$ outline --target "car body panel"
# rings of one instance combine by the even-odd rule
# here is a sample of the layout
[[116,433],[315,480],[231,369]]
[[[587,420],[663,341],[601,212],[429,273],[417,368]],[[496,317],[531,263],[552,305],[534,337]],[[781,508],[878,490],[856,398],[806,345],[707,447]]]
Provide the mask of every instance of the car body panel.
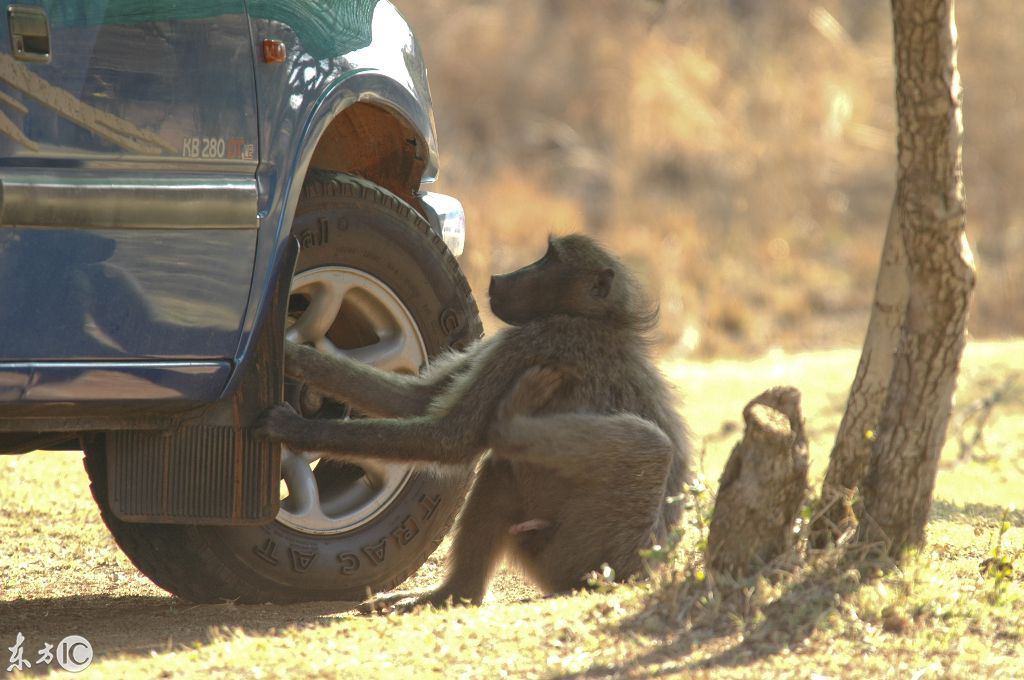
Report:
[[[255,170],[258,162],[256,104],[249,26],[243,0],[222,0],[214,13],[199,18],[136,1],[41,2],[49,16],[51,56],[47,63],[17,60],[4,40],[0,60],[0,190],[0,363],[111,360],[232,359],[246,309],[257,235]],[[83,398],[80,388],[36,393],[68,400]],[[8,15],[0,16],[0,34],[9,32]]]
[[151,229],[96,230],[57,228],[0,228],[0,289],[6,304],[0,307],[0,363],[34,361],[230,358],[235,347],[252,271],[253,235],[252,231]]
[[[411,31],[391,4],[382,0],[348,0],[325,6],[311,0],[185,0],[164,4],[133,0],[27,2],[49,13],[52,48],[50,63],[16,61],[5,41],[7,17],[0,17],[0,190],[5,190],[0,211],[0,374],[9,384],[0,386],[0,405],[60,403],[64,412],[98,399],[180,400],[184,407],[231,394],[253,347],[263,309],[283,271],[277,271],[304,176],[321,135],[337,114],[356,102],[373,103],[403,121],[414,133],[426,183],[436,175],[437,153],[425,68]],[[264,38],[283,41],[288,56],[285,64],[262,63],[261,45]],[[196,375],[194,366],[216,367]],[[107,376],[106,382],[83,376]]]

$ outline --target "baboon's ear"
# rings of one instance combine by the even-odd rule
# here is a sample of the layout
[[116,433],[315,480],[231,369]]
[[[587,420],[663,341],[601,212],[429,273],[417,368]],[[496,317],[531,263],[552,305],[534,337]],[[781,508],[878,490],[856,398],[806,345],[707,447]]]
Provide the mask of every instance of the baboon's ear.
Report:
[[608,268],[601,271],[596,274],[592,291],[595,297],[606,298],[610,292],[613,279],[615,274],[613,269]]

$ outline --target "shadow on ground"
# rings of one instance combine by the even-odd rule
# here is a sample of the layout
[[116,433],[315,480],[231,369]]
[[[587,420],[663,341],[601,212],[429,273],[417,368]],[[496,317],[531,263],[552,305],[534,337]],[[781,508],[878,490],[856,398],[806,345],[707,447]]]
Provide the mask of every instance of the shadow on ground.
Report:
[[[718,668],[746,666],[800,644],[815,632],[840,602],[861,587],[861,574],[853,564],[823,558],[819,563],[788,583],[784,593],[756,615],[750,601],[751,588],[740,585],[715,590],[720,602],[714,609],[705,608],[698,600],[700,591],[707,592],[707,587],[692,580],[671,586],[676,592],[654,591],[646,608],[623,623],[624,632],[645,629],[645,619],[665,609],[665,603],[676,599],[672,606],[681,606],[689,611],[690,630],[678,634],[668,631],[659,645],[625,663],[614,666],[596,665],[581,672],[557,677],[564,679],[603,677],[627,678],[673,676],[686,671],[713,671]],[[713,650],[711,656],[687,659],[690,655],[705,650]],[[682,599],[693,598],[690,602],[679,602],[678,590],[689,593]]]
[[1024,527],[1024,508],[1020,508],[1010,511],[1000,506],[978,503],[969,503],[961,505],[941,500],[934,500],[930,515],[930,520],[967,520],[970,524],[980,519],[996,524],[1003,520],[1004,516],[1011,526]]
[[[673,586],[675,593],[660,589],[651,594],[648,606],[623,624],[624,631],[645,630],[645,619],[668,608],[681,607],[688,610],[689,629],[681,633],[682,625],[669,623],[661,642],[645,653],[617,665],[595,665],[582,672],[557,676],[561,679],[599,677],[633,678],[655,677],[700,671],[714,673],[715,669],[746,666],[799,645],[818,630],[829,616],[842,602],[859,589],[882,564],[822,558],[788,582],[782,595],[756,613],[745,600],[753,590],[742,586],[715,591],[719,603],[713,611],[695,600],[708,589],[692,579]],[[996,525],[1004,519],[1017,528],[1024,526],[1024,511],[980,503],[958,504],[937,500],[932,504],[931,520],[952,520]]]
[[229,628],[252,634],[267,634],[282,628],[324,625],[326,619],[350,610],[353,605],[339,602],[326,602],[289,605],[194,605],[169,596],[123,596],[92,595],[77,597],[19,599],[0,603],[0,647],[12,646],[19,631],[25,637],[25,658],[34,661],[45,642],[55,645],[67,635],[80,635],[89,640],[97,658],[131,655],[147,655],[154,650],[161,652],[208,643],[216,637],[218,629]]

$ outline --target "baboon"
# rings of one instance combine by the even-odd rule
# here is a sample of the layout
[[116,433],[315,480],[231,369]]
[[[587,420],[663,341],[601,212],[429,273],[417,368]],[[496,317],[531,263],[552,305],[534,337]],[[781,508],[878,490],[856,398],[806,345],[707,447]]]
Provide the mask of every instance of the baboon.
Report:
[[372,417],[348,420],[305,420],[284,404],[266,413],[258,431],[299,450],[312,450],[347,460],[370,458],[468,467],[479,461],[476,477],[456,525],[447,578],[438,589],[418,596],[412,603],[481,602],[494,568],[506,554],[546,594],[584,587],[587,574],[607,563],[619,579],[643,573],[639,550],[665,540],[680,516],[680,504],[665,500],[679,494],[688,472],[689,446],[686,428],[672,404],[671,391],[649,357],[646,338],[658,315],[625,265],[585,235],[551,238],[544,258],[517,271],[492,277],[488,296],[494,315],[511,326],[459,353],[448,353],[417,376],[388,373],[348,359],[328,357],[307,347],[287,345],[285,374]]

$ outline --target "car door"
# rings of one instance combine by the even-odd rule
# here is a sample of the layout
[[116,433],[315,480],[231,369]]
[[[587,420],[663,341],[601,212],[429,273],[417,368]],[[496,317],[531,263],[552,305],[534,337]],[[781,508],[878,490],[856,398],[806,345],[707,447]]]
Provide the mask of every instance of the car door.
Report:
[[257,229],[256,166],[259,157],[252,45],[244,0],[181,0],[163,3],[144,0],[39,0],[6,6],[0,20],[0,362],[228,358],[236,351],[251,282]]

